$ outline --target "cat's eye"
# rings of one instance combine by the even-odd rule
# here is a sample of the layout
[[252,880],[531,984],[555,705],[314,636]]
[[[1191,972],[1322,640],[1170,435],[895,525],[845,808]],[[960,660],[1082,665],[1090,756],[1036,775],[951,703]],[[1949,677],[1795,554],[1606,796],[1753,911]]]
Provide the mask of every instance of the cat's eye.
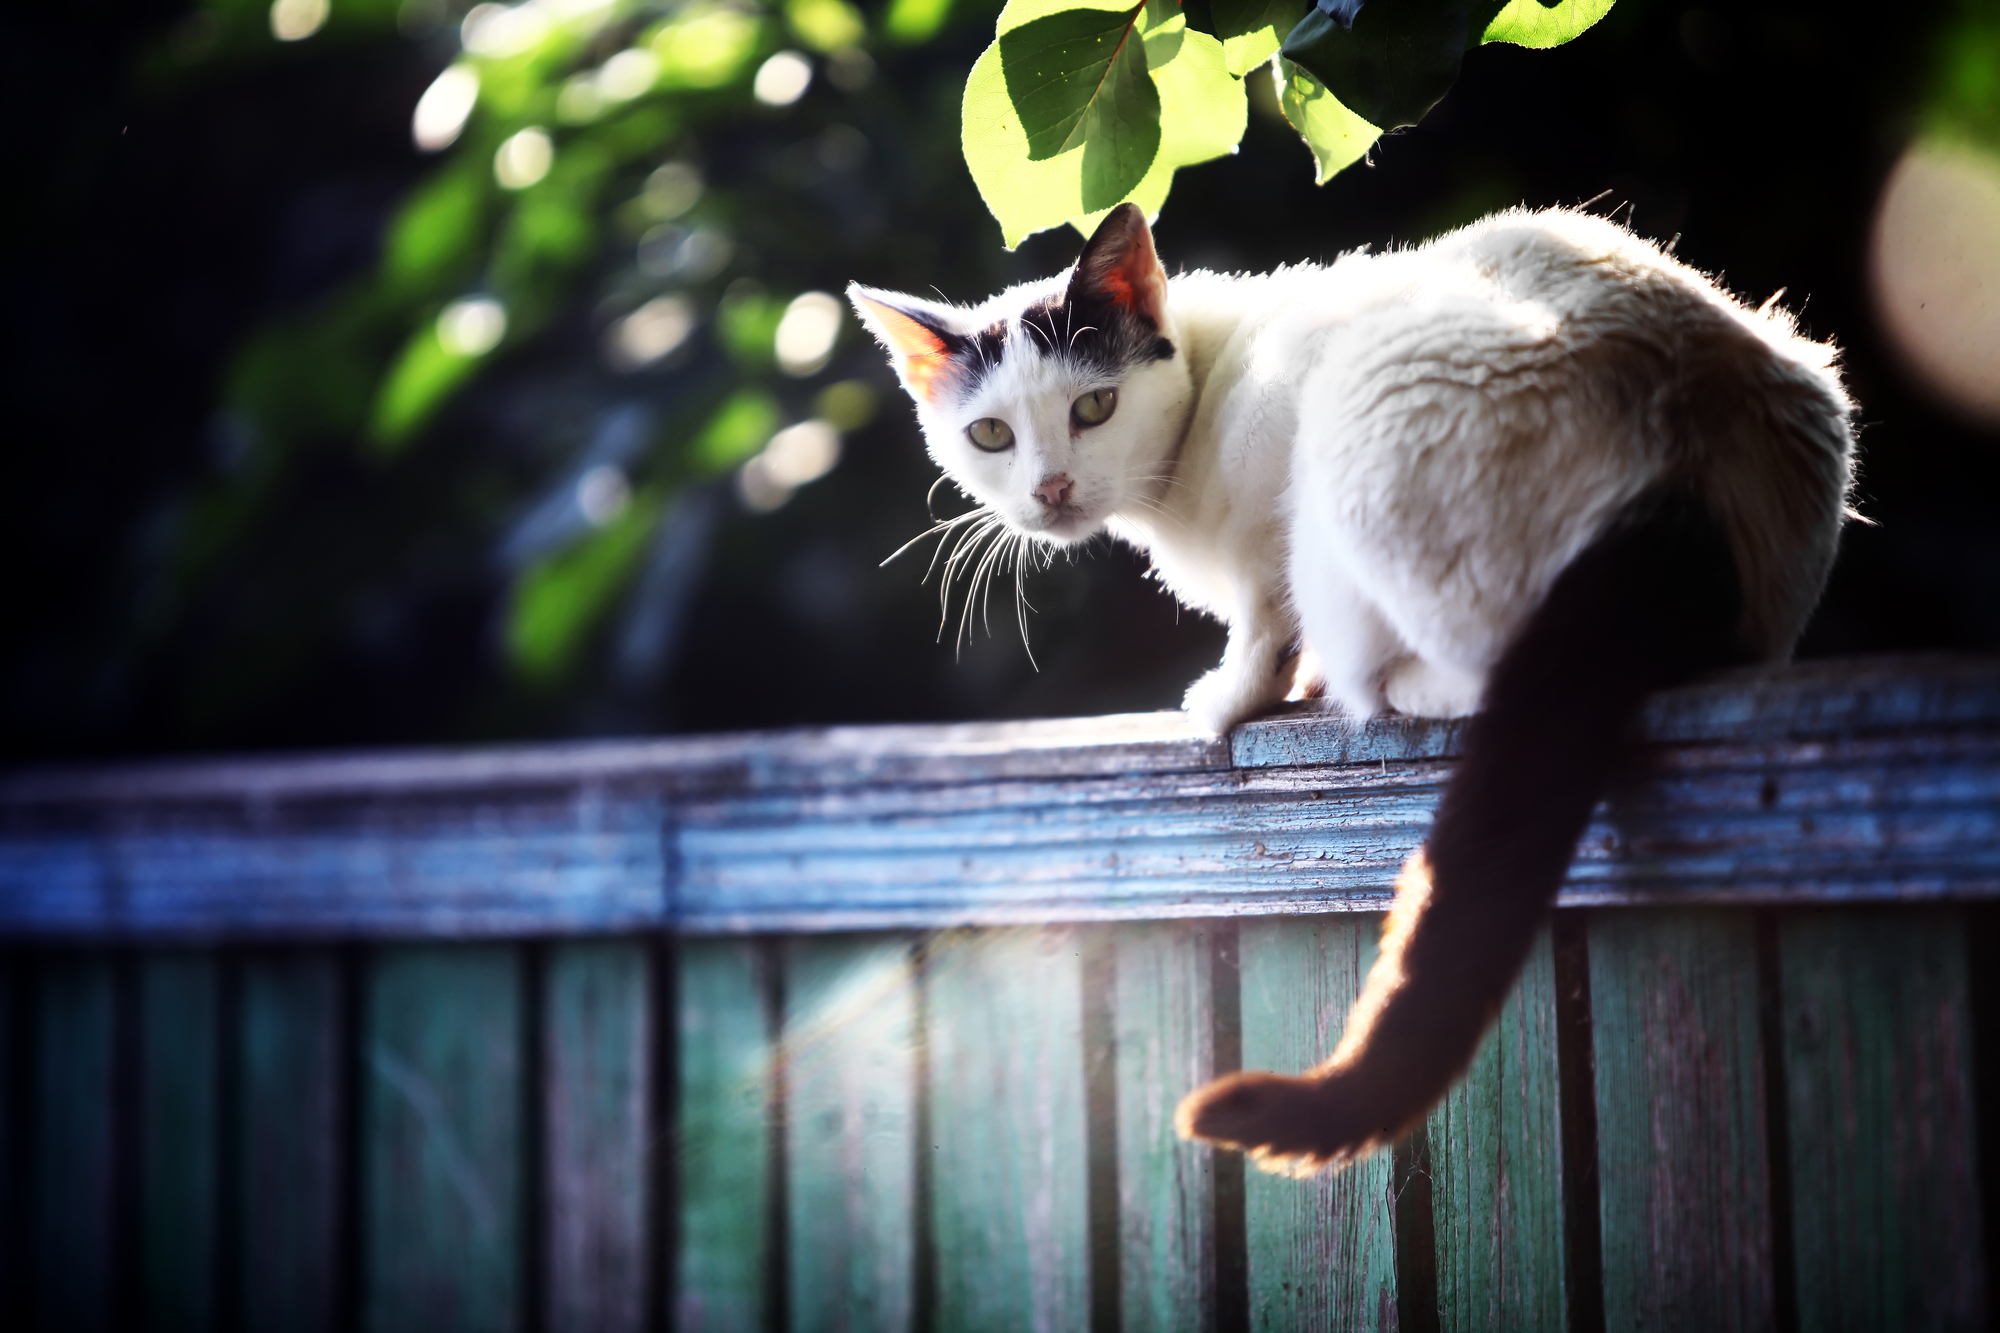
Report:
[[980,449],[989,452],[999,452],[1010,448],[1014,442],[1014,434],[1006,423],[996,418],[983,418],[973,422],[967,429],[967,434],[972,443]]
[[1073,416],[1077,423],[1087,427],[1101,424],[1112,416],[1117,404],[1117,390],[1109,388],[1092,391],[1081,396],[1072,405]]

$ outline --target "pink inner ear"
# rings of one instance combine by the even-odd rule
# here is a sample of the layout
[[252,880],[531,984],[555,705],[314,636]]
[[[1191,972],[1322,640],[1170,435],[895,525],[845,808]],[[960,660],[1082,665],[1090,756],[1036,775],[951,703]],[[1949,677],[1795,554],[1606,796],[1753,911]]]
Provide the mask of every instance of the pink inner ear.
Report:
[[941,337],[919,321],[894,308],[863,297],[875,316],[882,336],[895,356],[900,360],[902,376],[912,391],[927,401],[934,399],[938,382],[950,370],[950,356]]

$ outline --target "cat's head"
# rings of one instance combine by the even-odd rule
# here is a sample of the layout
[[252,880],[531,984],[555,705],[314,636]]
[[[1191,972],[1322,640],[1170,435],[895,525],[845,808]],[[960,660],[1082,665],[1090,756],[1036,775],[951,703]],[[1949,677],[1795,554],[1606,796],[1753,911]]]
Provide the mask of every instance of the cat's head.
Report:
[[932,457],[965,491],[1018,530],[1059,545],[1079,541],[1097,532],[1112,515],[1148,505],[1164,486],[1193,401],[1189,373],[1166,310],[1167,282],[1142,211],[1127,203],[1107,214],[1067,275],[1018,287],[971,310],[853,285],[848,290],[858,314],[886,348],[901,382],[914,399]]

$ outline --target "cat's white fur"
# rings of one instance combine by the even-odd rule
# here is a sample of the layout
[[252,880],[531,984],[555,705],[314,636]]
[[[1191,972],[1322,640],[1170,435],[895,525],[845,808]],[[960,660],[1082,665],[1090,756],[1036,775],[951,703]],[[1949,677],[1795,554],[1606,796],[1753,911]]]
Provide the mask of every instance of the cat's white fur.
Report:
[[[1157,575],[1183,603],[1211,613],[1230,629],[1222,663],[1189,688],[1185,705],[1202,726],[1219,732],[1281,700],[1293,683],[1285,662],[1300,642],[1316,656],[1326,692],[1354,714],[1462,715],[1477,708],[1487,672],[1562,570],[1630,500],[1662,480],[1684,479],[1706,499],[1728,535],[1745,589],[1744,642],[1767,659],[1788,654],[1830,566],[1851,474],[1850,410],[1829,346],[1804,339],[1781,309],[1752,310],[1651,244],[1599,216],[1552,209],[1501,213],[1421,246],[1248,276],[1193,272],[1169,280],[1161,330],[1176,352],[1109,381],[1082,376],[1013,342],[969,397],[913,392],[932,457],[973,497],[1019,529],[1065,544],[1105,530],[1149,553]],[[973,309],[926,305],[927,314],[968,335],[1064,289],[1064,276],[1012,289]],[[1069,418],[1077,396],[1115,383],[1121,399],[1112,420],[1079,432]],[[965,429],[983,416],[1008,422],[1017,444],[1002,454],[975,449]],[[1053,512],[1034,491],[1061,473],[1072,479],[1071,501]],[[1022,343],[1038,335],[1017,323],[1009,337]]]

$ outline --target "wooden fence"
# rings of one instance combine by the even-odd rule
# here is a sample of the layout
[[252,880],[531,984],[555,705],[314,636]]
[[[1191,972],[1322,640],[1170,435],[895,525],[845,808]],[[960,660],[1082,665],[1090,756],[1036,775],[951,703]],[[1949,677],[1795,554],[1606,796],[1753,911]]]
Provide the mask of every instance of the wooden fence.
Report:
[[0,1319],[35,1329],[423,1330],[1890,1329],[1987,1327],[2000,1150],[2000,1030],[2000,676],[2000,659],[1826,663],[1731,677],[1654,699],[1639,763],[1597,812],[1551,924],[1468,1076],[1415,1134],[1348,1173],[1298,1183],[1171,1137],[1177,1097],[1219,1071],[1304,1067],[1327,1053],[1369,964],[1392,870],[1420,839],[1459,732],[1454,725],[1291,715],[1204,740],[1173,716],[13,772],[0,793]]

